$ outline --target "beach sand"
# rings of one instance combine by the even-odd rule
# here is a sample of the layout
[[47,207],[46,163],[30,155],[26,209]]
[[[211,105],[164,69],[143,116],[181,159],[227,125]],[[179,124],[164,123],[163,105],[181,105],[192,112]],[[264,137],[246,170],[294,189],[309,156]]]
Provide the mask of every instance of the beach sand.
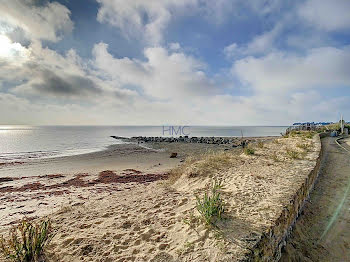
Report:
[[[255,155],[245,155],[240,148],[234,148],[227,146],[194,144],[190,145],[184,144],[152,145],[157,150],[135,147],[132,154],[122,155],[110,160],[106,151],[97,156],[78,156],[69,170],[64,166],[69,162],[68,158],[54,160],[62,163],[61,171],[73,170],[71,173],[57,172],[50,172],[55,164],[46,162],[38,165],[40,170],[47,169],[45,177],[34,177],[1,183],[1,221],[8,226],[25,214],[34,217],[48,215],[52,219],[56,234],[48,250],[49,261],[237,261],[245,255],[265,229],[272,225],[280,214],[284,206],[298,189],[314,165],[318,154],[319,145],[316,139],[296,138],[267,139],[263,145],[254,144]],[[225,203],[225,214],[223,220],[217,222],[215,227],[208,227],[200,219],[196,207],[196,195],[201,196],[215,179],[221,180],[223,184],[222,197]],[[211,154],[189,161],[181,162],[187,155],[199,155],[210,150]],[[301,159],[291,159],[288,155],[287,150],[293,150],[299,153]],[[178,158],[169,158],[170,153],[176,150],[179,154]],[[301,143],[309,145],[307,151],[296,146]],[[177,167],[177,171],[168,175],[169,169]],[[18,178],[21,172],[17,171],[13,176]],[[28,189],[28,180],[32,184]]]
[[[208,151],[223,150],[228,146],[200,144],[194,144],[190,145],[177,143],[172,145],[168,143],[158,143],[157,145],[151,144],[144,145],[130,144],[121,144],[113,145],[103,151],[80,155],[64,157],[33,160],[26,163],[17,163],[0,166],[0,226],[5,226],[11,224],[24,216],[37,217],[50,214],[63,206],[71,204],[75,201],[85,202],[87,199],[103,197],[103,193],[118,191],[122,184],[133,184],[132,175],[142,175],[148,178],[154,175],[149,181],[163,180],[168,171],[177,166],[189,155],[203,153]],[[97,181],[102,171],[108,171],[123,176],[129,176],[125,181],[115,181],[104,179],[97,183],[84,184],[84,181]],[[169,158],[172,152],[178,152],[177,158]],[[140,183],[137,179],[134,183]]]

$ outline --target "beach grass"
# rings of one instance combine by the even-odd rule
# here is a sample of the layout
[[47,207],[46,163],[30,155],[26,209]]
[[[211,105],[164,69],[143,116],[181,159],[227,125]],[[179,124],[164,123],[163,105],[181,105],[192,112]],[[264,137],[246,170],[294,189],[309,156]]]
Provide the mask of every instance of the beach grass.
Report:
[[289,148],[287,148],[286,151],[287,156],[292,159],[300,159],[300,157],[301,157],[299,152],[291,149]]
[[1,236],[0,241],[0,251],[4,257],[11,261],[20,262],[35,262],[42,258],[45,249],[47,245],[51,240],[53,236],[53,231],[50,219],[45,219],[40,221],[36,223],[30,221],[24,218],[19,224],[11,229],[7,237]]
[[186,159],[182,165],[171,170],[169,176],[168,183],[171,184],[175,183],[184,173],[188,178],[202,177],[200,176],[210,177],[218,171],[226,169],[232,166],[237,157],[232,152],[222,151],[208,151],[208,152],[194,156],[190,156],[186,158]]
[[255,153],[255,149],[249,146],[244,149],[244,153],[247,155],[254,155]]
[[318,132],[314,131],[301,131],[293,130],[287,134],[283,136],[284,138],[295,137],[299,137],[311,139],[313,138],[313,136]]
[[307,143],[300,143],[296,145],[297,147],[302,149],[306,151],[308,151],[310,149],[311,145]]
[[273,151],[272,158],[274,161],[275,162],[280,162],[281,161],[278,157],[277,153],[275,151],[274,153]]
[[220,220],[222,219],[222,215],[224,212],[224,203],[221,197],[220,189],[222,189],[222,184],[216,180],[215,180],[212,186],[211,191],[209,194],[207,191],[201,199],[199,196],[196,196],[197,204],[196,202],[196,207],[201,216],[206,224],[208,225],[212,225],[214,221],[214,219],[218,219]]

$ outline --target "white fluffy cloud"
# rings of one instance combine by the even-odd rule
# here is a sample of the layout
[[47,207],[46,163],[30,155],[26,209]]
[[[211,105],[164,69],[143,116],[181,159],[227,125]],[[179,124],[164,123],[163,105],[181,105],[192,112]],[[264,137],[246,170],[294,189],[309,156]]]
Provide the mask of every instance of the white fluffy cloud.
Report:
[[140,37],[144,37],[146,41],[152,44],[156,44],[161,42],[163,38],[162,34],[171,19],[174,12],[178,12],[185,9],[187,7],[197,3],[197,0],[152,0],[148,1],[140,0],[127,1],[121,0],[97,0],[101,6],[98,12],[97,17],[98,21],[109,23],[121,29],[127,36],[136,35]]
[[265,15],[277,10],[282,5],[280,1],[274,0],[275,1],[235,0],[218,0],[216,1],[206,0],[134,0],[130,1],[118,0],[96,0],[101,4],[97,16],[98,22],[108,23],[117,27],[128,36],[143,38],[148,43],[152,45],[160,44],[163,39],[163,35],[166,28],[173,17],[179,17],[187,15],[196,15],[206,17],[206,21],[213,24],[220,24],[228,18],[234,16],[239,17],[243,14],[239,11],[248,9],[259,15]]
[[312,88],[333,87],[346,86],[350,85],[350,75],[348,69],[350,66],[350,45],[342,48],[327,47],[308,50],[306,56],[300,55],[290,54],[282,52],[274,52],[260,58],[250,57],[244,58],[235,62],[232,68],[232,73],[243,83],[260,92],[285,92],[292,90]]
[[66,33],[72,31],[73,27],[73,23],[70,18],[70,11],[64,6],[56,2],[49,2],[43,6],[36,6],[34,0],[13,0],[9,1],[0,1],[0,21],[2,24],[0,27],[0,33],[9,33],[18,28],[24,31],[28,39],[42,39],[56,42],[61,39],[61,36]]
[[166,49],[161,47],[145,48],[144,53],[146,58],[145,62],[139,60],[126,58],[116,59],[108,52],[106,44],[101,43],[94,46],[93,52],[95,57],[95,65],[100,74],[104,75],[122,84],[134,85],[142,89],[148,95],[152,97],[164,99],[175,98],[184,98],[187,96],[205,96],[214,93],[214,85],[204,72],[205,66],[204,64],[192,57],[180,52],[170,52]]
[[305,4],[300,6],[299,11],[299,15],[307,21],[320,29],[328,31],[350,29],[350,1],[346,0],[331,0],[333,1],[325,0],[308,0]]
[[254,36],[251,41],[245,44],[239,46],[235,42],[229,45],[224,48],[224,53],[227,58],[239,58],[243,56],[258,55],[263,55],[270,52],[275,50],[276,48],[275,44],[276,40],[280,35],[285,25],[287,19],[289,19],[289,15],[287,17],[275,24],[272,29],[261,34]]

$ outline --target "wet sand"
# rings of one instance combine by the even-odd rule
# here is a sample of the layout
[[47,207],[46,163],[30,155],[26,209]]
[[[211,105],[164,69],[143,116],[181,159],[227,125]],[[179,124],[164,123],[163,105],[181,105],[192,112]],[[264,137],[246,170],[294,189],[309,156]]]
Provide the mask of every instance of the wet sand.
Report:
[[27,177],[51,174],[70,174],[86,172],[91,173],[97,173],[104,170],[112,170],[121,171],[128,168],[141,169],[144,171],[150,170],[162,172],[170,168],[179,163],[180,158],[174,159],[169,159],[169,152],[162,150],[156,150],[132,144],[116,144],[118,145],[113,145],[102,151],[79,155],[71,156],[33,160],[28,162],[5,165],[0,166],[0,177]]
[[[322,164],[318,180],[310,196],[310,200],[306,204],[302,214],[297,221],[295,227],[284,251],[281,261],[285,262],[290,261],[333,261],[340,261],[338,262],[350,261],[350,193],[349,189],[350,185],[350,153],[346,151],[337,145],[334,138],[327,137],[322,139],[323,153]],[[342,146],[350,151],[350,138],[340,141]]]

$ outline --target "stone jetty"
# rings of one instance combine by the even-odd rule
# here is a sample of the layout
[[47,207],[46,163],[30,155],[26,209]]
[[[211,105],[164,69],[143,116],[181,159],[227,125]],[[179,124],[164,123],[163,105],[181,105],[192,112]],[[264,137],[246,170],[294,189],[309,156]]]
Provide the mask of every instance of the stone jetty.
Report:
[[[245,145],[250,142],[254,142],[254,139],[250,138],[244,138],[244,139],[237,137],[191,137],[187,136],[171,137],[154,137],[139,136],[135,137],[132,137],[126,140],[141,143],[166,142],[167,143],[194,143],[217,144],[225,144],[230,145],[235,147],[238,146]],[[123,137],[114,136],[110,136],[116,139],[120,139],[125,140],[127,139]]]

